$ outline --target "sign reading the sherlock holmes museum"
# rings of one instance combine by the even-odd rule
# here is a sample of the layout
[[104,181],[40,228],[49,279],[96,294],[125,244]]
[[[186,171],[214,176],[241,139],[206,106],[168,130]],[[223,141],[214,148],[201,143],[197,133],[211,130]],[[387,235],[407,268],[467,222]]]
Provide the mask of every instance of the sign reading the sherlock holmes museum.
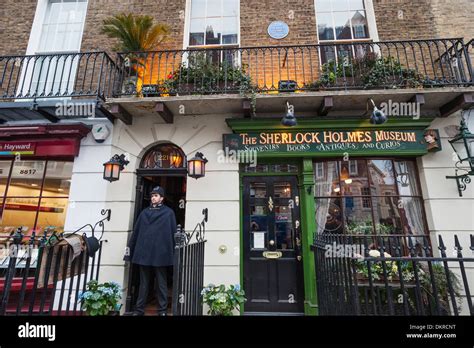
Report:
[[400,154],[407,153],[428,153],[429,143],[433,137],[428,137],[426,130],[350,130],[348,131],[312,131],[290,132],[263,132],[231,134],[224,135],[224,151],[254,151],[258,153],[305,153],[312,152],[320,154],[356,153],[363,154],[367,152],[374,152]]

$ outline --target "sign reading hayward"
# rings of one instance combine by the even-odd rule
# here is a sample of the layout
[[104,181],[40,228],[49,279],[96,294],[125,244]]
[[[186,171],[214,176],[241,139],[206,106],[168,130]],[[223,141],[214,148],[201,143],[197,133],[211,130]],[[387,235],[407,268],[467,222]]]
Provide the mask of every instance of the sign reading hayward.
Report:
[[[374,152],[399,154],[408,153],[428,153],[428,141],[439,141],[439,136],[431,136],[439,133],[435,130],[350,130],[344,131],[323,131],[301,132],[262,132],[231,134],[224,134],[223,139],[224,151],[241,151],[245,152],[254,151],[258,153],[297,153],[308,152],[338,154],[347,153],[363,154],[367,152]],[[438,146],[432,146],[433,150],[439,150]],[[430,137],[426,138],[429,131]]]
[[18,154],[25,155],[34,155],[35,153],[36,143],[32,142],[0,142],[0,155],[14,155]]

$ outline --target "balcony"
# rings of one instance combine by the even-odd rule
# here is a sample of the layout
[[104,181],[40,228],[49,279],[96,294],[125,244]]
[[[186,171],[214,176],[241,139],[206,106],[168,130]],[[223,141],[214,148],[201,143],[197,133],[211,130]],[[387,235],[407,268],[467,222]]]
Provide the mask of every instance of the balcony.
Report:
[[118,76],[116,63],[104,52],[87,52],[85,53],[66,53],[14,56],[0,56],[0,122],[15,120],[29,120],[46,119],[51,122],[57,122],[62,119],[90,117],[110,117],[103,107],[103,102],[113,94],[114,78]]
[[62,118],[53,114],[53,106],[60,100],[79,102],[86,100],[96,102],[99,114],[112,120],[118,118],[128,124],[132,123],[133,118],[155,112],[161,115],[165,122],[173,122],[173,117],[185,105],[187,114],[224,113],[243,114],[248,117],[278,115],[285,109],[286,101],[290,101],[300,116],[362,117],[367,115],[367,99],[372,98],[377,104],[390,100],[394,102],[418,102],[422,107],[422,116],[445,116],[474,104],[474,76],[472,60],[473,40],[465,44],[461,38],[424,40],[285,46],[239,47],[120,53],[113,60],[104,52],[6,57],[0,57],[0,115],[5,120],[18,118],[20,113],[24,118],[46,117],[54,121]]

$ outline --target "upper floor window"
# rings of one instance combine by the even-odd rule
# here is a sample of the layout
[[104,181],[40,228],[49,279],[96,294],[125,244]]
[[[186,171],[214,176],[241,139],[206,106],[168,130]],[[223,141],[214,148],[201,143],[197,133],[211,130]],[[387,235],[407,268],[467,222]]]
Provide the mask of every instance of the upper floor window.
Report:
[[49,0],[47,6],[43,22],[40,40],[37,52],[41,53],[47,52],[80,51],[81,40],[87,9],[87,0]]
[[318,34],[319,41],[324,44],[332,43],[335,45],[325,45],[321,47],[320,52],[321,63],[337,62],[346,65],[355,57],[360,57],[366,54],[366,47],[363,45],[350,44],[354,42],[358,43],[371,40],[370,36],[367,15],[367,11],[363,0],[315,0],[317,16]]
[[366,12],[363,0],[316,0],[316,5],[318,29],[318,36],[320,41],[345,41],[363,39],[369,39],[369,33]]
[[239,21],[238,22],[239,11],[239,0],[191,0],[191,6],[189,26],[189,33],[187,45],[191,47],[195,47],[213,45],[238,45]]

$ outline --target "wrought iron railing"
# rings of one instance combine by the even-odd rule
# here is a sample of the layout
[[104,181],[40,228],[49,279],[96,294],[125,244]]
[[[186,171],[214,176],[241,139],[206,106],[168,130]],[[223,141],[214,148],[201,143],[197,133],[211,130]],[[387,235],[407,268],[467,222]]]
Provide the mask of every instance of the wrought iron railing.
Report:
[[[390,236],[392,245],[388,247],[385,238],[378,239],[377,247],[366,237],[345,235],[321,234],[316,236],[312,250],[314,251],[316,272],[319,313],[323,315],[368,315],[372,316],[389,315],[399,315],[403,316],[416,315],[474,315],[473,294],[469,286],[474,276],[474,258],[465,256],[457,236],[454,237],[454,247],[449,251],[440,235],[438,245],[439,257],[431,256],[431,248],[427,240],[423,239],[421,250],[412,242],[411,236]],[[474,236],[470,235],[470,242],[470,252],[474,252]],[[408,253],[404,250],[403,241],[407,241]]]
[[203,305],[201,293],[203,288],[204,276],[204,256],[206,240],[205,239],[205,225],[208,220],[208,210],[207,208],[202,211],[204,216],[202,221],[196,225],[195,229],[190,233],[185,231],[178,225],[178,231],[175,237],[176,243],[174,256],[173,279],[173,297],[172,310],[174,316],[194,316],[203,314]]
[[116,94],[123,95],[164,96],[175,95],[200,94],[239,93],[249,96],[254,93],[309,91],[333,89],[416,88],[428,88],[450,86],[469,86],[474,84],[472,67],[469,52],[462,39],[435,39],[425,40],[374,42],[356,42],[352,43],[286,46],[245,47],[175,50],[125,53],[119,54],[118,62],[120,74],[121,87]]
[[116,63],[104,52],[85,52],[83,53],[66,53],[10,56],[0,56],[0,101],[15,100],[71,97],[78,98],[93,97],[103,99],[112,96],[115,80],[119,75]]
[[[100,267],[103,241],[104,222],[110,220],[110,210],[104,210],[100,213],[105,216],[93,226],[88,224],[71,233],[47,233],[38,237],[34,232],[29,236],[22,235],[20,227],[13,235],[2,238],[0,261],[0,315],[82,315],[79,293],[85,291],[87,282],[91,280],[98,280]],[[93,254],[86,248],[76,249],[76,255],[73,248],[67,240],[77,236],[76,245],[83,244],[85,238],[91,237],[90,233],[86,233],[85,228],[90,228],[93,238],[97,228],[101,229],[101,235],[98,239],[98,249]]]

